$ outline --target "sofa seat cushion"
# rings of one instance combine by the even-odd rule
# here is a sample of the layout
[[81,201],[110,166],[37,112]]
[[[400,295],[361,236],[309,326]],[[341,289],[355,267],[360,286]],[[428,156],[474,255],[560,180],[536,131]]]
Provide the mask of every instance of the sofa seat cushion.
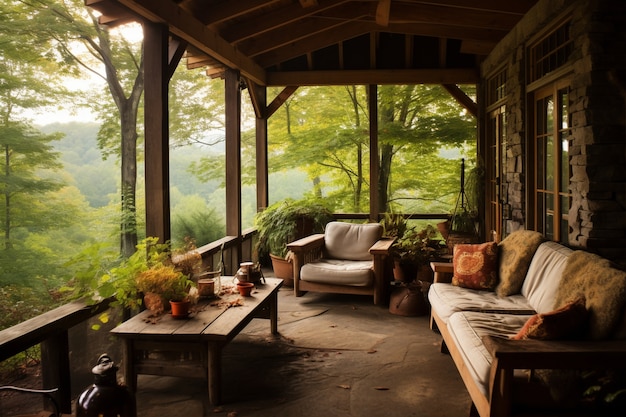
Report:
[[545,242],[538,247],[528,269],[528,273],[521,290],[521,294],[527,298],[530,305],[539,313],[546,313],[556,309],[555,302],[562,275],[566,267],[569,257],[574,251],[562,245],[555,242]]
[[439,318],[446,322],[451,315],[460,311],[489,312],[493,313],[502,312],[518,315],[534,315],[536,312],[529,304],[526,298],[520,294],[507,297],[500,297],[494,292],[479,290],[474,290],[456,286],[446,283],[433,283],[430,287],[428,295],[432,310],[436,313]]
[[372,261],[352,261],[323,258],[320,260],[303,265],[301,269],[300,279],[304,281],[328,284],[355,286],[369,286],[373,284],[374,280],[374,276],[372,268]]
[[487,395],[492,358],[489,352],[484,345],[482,339],[486,335],[507,338],[515,336],[532,315],[519,315],[490,313],[468,312],[456,312],[448,318],[447,328],[454,344],[462,357],[470,374],[484,395]]

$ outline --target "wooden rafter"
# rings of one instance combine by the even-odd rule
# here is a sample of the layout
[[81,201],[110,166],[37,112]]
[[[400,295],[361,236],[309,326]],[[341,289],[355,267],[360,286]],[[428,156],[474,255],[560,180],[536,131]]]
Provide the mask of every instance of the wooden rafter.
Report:
[[390,14],[391,0],[379,0],[376,10],[375,19],[377,24],[385,27],[389,25]]

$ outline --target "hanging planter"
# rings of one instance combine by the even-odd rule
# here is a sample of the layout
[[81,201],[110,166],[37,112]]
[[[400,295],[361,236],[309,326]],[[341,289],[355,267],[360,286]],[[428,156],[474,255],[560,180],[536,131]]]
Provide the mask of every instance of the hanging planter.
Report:
[[454,245],[461,243],[477,243],[479,240],[479,225],[477,213],[472,207],[465,191],[465,160],[461,159],[461,165],[460,192],[458,196],[454,211],[451,217],[446,242],[449,252],[453,252]]

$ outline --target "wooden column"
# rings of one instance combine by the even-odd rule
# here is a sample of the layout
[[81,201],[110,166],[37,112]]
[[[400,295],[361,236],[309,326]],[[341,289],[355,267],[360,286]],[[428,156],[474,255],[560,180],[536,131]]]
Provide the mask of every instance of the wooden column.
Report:
[[378,187],[379,183],[379,163],[378,140],[378,118],[377,85],[368,85],[368,92],[369,123],[370,143],[370,220],[375,222],[379,221],[378,217],[379,213],[379,191]]
[[[225,106],[226,174],[226,235],[240,237],[242,228],[241,213],[241,137],[240,131],[241,109],[240,77],[239,72],[228,68],[225,72]],[[239,242],[237,248],[236,264],[238,265],[241,260],[241,242]]]
[[[266,110],[260,116],[256,118],[256,197],[257,211],[268,206],[269,202],[268,179],[268,149],[267,120],[268,118]],[[254,88],[260,108],[265,109],[267,98],[267,87],[253,84],[248,88]]]
[[168,77],[168,30],[167,26],[146,21],[143,25],[144,35],[145,91],[144,89],[145,131],[145,194],[146,216],[146,236],[158,237],[161,242],[165,242],[171,239],[170,220],[169,160]]

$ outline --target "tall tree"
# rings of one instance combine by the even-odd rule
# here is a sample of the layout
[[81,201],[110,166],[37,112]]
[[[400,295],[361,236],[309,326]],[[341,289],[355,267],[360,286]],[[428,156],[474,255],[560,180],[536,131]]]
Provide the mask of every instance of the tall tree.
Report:
[[118,156],[121,162],[121,193],[120,248],[123,256],[130,256],[135,250],[137,242],[137,151],[140,140],[137,123],[144,86],[143,69],[143,50],[141,41],[133,42],[127,39],[121,34],[113,37],[107,28],[99,24],[97,17],[90,8],[84,6],[83,0],[32,0],[32,15],[46,30],[45,35],[56,41],[57,53],[65,60],[105,81],[112,101],[100,100],[100,96],[96,94],[90,104],[98,111],[103,122],[99,134],[99,142],[106,155],[112,154]]
[[0,162],[0,229],[2,233],[0,274],[5,282],[26,274],[25,268],[32,270],[33,259],[38,255],[24,243],[30,234],[54,229],[66,224],[68,217],[58,210],[59,206],[47,204],[52,198],[50,193],[60,189],[62,184],[55,170],[59,169],[58,153],[54,152],[51,142],[61,136],[57,134],[46,135],[34,129],[31,122],[26,116],[29,111],[45,108],[67,93],[61,84],[59,75],[65,73],[65,67],[55,59],[54,44],[40,34],[39,28],[29,28],[26,17],[30,10],[23,2],[10,1],[0,4],[0,147],[2,155]]

